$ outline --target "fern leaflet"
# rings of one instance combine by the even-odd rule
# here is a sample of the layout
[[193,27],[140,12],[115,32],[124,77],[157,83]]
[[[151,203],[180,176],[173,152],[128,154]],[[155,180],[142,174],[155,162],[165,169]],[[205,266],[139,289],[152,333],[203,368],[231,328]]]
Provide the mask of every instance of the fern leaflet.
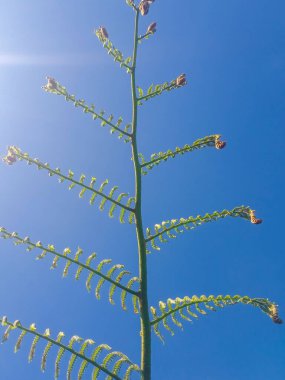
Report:
[[[135,219],[133,215],[134,209],[130,206],[134,199],[133,197],[129,197],[127,193],[121,193],[116,197],[114,194],[118,187],[116,186],[112,187],[108,194],[104,191],[109,182],[107,179],[101,183],[98,189],[94,188],[96,182],[96,178],[92,177],[89,184],[84,184],[86,177],[83,173],[78,180],[74,179],[74,173],[70,169],[68,175],[62,174],[59,168],[54,169],[50,168],[49,164],[40,162],[37,158],[31,158],[27,153],[23,153],[20,149],[14,146],[10,146],[8,150],[8,155],[2,159],[6,162],[11,156],[20,161],[26,161],[28,165],[35,165],[39,170],[43,169],[47,171],[49,176],[56,176],[61,184],[65,181],[70,182],[69,190],[73,189],[76,185],[80,187],[79,197],[82,198],[87,190],[91,195],[89,202],[92,206],[94,204],[97,197],[102,198],[99,207],[100,211],[104,210],[106,202],[110,202],[109,217],[113,217],[116,207],[120,207],[124,212],[120,212],[119,218],[120,222],[124,224],[126,213],[129,213],[128,220],[129,223],[135,223]],[[127,198],[126,204],[124,204],[120,201],[125,197]]]
[[208,213],[203,216],[199,215],[195,217],[191,216],[187,218],[174,219],[166,221],[164,221],[160,224],[156,224],[153,231],[149,228],[146,229],[146,243],[149,243],[154,250],[160,250],[160,247],[156,243],[157,238],[161,243],[167,242],[169,238],[170,239],[176,238],[178,234],[182,233],[186,230],[190,230],[200,225],[230,216],[231,217],[240,217],[244,219],[250,220],[254,224],[260,224],[262,220],[256,218],[253,210],[246,206],[240,206],[230,210],[216,211],[211,214]]
[[[199,314],[203,315],[207,314],[206,310],[217,311],[215,310],[229,305],[242,304],[255,306],[265,313],[272,319],[274,323],[281,324],[282,320],[279,318],[277,305],[267,299],[261,298],[251,298],[247,296],[243,296],[238,295],[232,296],[228,295],[224,296],[221,295],[217,296],[212,295],[208,296],[203,295],[199,297],[195,296],[189,297],[187,296],[183,298],[169,299],[165,302],[159,301],[159,307],[160,313],[157,312],[156,308],[151,307],[150,310],[153,317],[151,324],[156,335],[164,342],[164,339],[159,329],[161,322],[164,327],[167,330],[174,336],[174,331],[168,324],[169,316],[172,320],[173,324],[174,324],[182,329],[182,319],[191,322],[193,321],[188,317],[198,318]],[[192,311],[194,307],[196,311]]]
[[[29,327],[24,327],[18,320],[13,323],[8,321],[7,317],[2,317],[0,320],[1,325],[6,328],[1,342],[6,342],[12,331],[20,332],[21,342],[25,336],[29,336],[33,337],[29,355],[29,361],[33,361],[35,351],[41,341],[46,343],[41,362],[41,368],[43,372],[46,367],[47,356],[52,348],[57,348],[58,352],[55,361],[55,379],[58,379],[60,371],[61,361],[64,355],[71,354],[67,371],[67,379],[70,380],[75,361],[80,359],[81,363],[78,374],[77,380],[81,380],[86,369],[87,365],[92,365],[94,369],[93,374],[93,379],[97,380],[99,372],[104,373],[109,380],[114,379],[119,380],[127,378],[129,371],[134,370],[140,373],[140,369],[137,365],[133,364],[127,356],[120,352],[115,351],[110,353],[111,348],[107,345],[103,344],[96,347],[88,355],[85,351],[96,343],[90,339],[84,340],[77,336],[74,336],[70,339],[68,344],[63,343],[64,333],[60,332],[55,340],[51,336],[49,328],[43,333],[39,333],[34,323]],[[101,360],[98,355],[107,349],[107,353]],[[114,372],[109,366],[111,359],[114,363]],[[76,343],[80,344],[79,348],[73,348]],[[18,352],[17,342],[14,350]],[[126,365],[122,371],[122,364]],[[125,361],[121,364],[122,359]]]
[[[71,258],[71,252],[70,248],[65,248],[62,253],[57,252],[55,246],[50,244],[45,246],[39,241],[36,243],[32,242],[29,237],[22,238],[15,232],[9,232],[4,228],[0,226],[0,237],[4,239],[9,239],[13,241],[15,245],[23,245],[27,246],[26,250],[31,251],[35,249],[40,249],[42,252],[37,256],[37,260],[45,258],[48,253],[54,257],[52,264],[51,269],[55,269],[58,265],[59,260],[63,260],[66,264],[63,270],[63,277],[67,276],[69,272],[68,270],[71,265],[75,265],[77,268],[75,275],[75,280],[79,279],[83,270],[87,271],[88,274],[86,284],[86,288],[89,292],[91,289],[91,282],[96,275],[98,278],[95,293],[97,299],[100,299],[100,290],[105,282],[110,285],[109,292],[109,300],[111,304],[115,304],[113,298],[116,289],[121,289],[121,303],[124,310],[126,310],[126,296],[128,295],[132,296],[132,302],[135,314],[138,312],[137,305],[139,290],[134,289],[135,284],[139,284],[139,279],[136,277],[131,277],[125,286],[121,282],[124,276],[129,275],[131,273],[125,270],[122,264],[113,265],[106,273],[102,272],[103,267],[112,263],[112,260],[108,259],[102,260],[95,269],[90,265],[96,259],[96,254],[92,254],[87,258],[85,262],[79,261],[79,257],[83,254],[82,248],[78,248],[77,252]],[[115,279],[113,277],[116,271],[120,270]]]
[[114,46],[112,42],[110,40],[106,28],[101,26],[95,32],[95,33],[99,40],[103,45],[103,46],[107,51],[109,55],[111,55],[114,59],[114,61],[119,63],[122,68],[123,66],[126,70],[128,74],[132,72],[132,58],[130,57],[124,58],[122,52]]
[[182,155],[188,152],[192,152],[192,151],[206,147],[214,147],[217,149],[222,149],[226,144],[225,142],[220,140],[221,135],[215,134],[217,135],[211,135],[197,140],[191,145],[186,145],[181,148],[176,146],[175,150],[169,150],[165,152],[161,152],[152,154],[150,160],[146,161],[144,157],[141,153],[139,154],[141,165],[142,174],[145,175],[155,166],[163,162],[168,160],[170,158],[174,158],[178,155]]
[[152,98],[162,94],[162,93],[166,91],[170,91],[183,86],[186,85],[186,78],[185,74],[182,74],[170,82],[164,82],[163,84],[159,84],[155,85],[151,84],[145,94],[143,90],[141,87],[137,87],[138,97],[137,96],[138,105],[142,105],[144,103],[143,102],[147,101]]
[[121,125],[123,121],[122,117],[119,117],[116,123],[113,122],[114,117],[112,114],[105,118],[105,111],[103,110],[96,112],[95,109],[95,105],[93,104],[89,106],[85,104],[85,100],[81,99],[76,99],[75,95],[69,94],[65,87],[58,82],[54,79],[50,77],[47,77],[47,81],[48,81],[46,85],[42,87],[45,91],[51,93],[64,96],[66,101],[71,101],[75,107],[81,107],[84,113],[88,113],[92,115],[93,120],[97,120],[97,119],[101,121],[101,126],[104,127],[107,125],[111,128],[110,131],[111,134],[118,133],[118,138],[120,139],[124,138],[124,142],[130,142],[131,140],[132,134],[129,132],[131,128],[131,124],[127,124],[122,130]]

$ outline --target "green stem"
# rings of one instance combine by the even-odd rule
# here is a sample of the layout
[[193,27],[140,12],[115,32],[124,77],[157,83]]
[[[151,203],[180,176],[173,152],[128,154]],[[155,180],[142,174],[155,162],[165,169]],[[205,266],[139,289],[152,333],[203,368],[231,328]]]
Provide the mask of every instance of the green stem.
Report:
[[138,100],[136,94],[136,67],[138,43],[138,31],[139,11],[136,9],[134,39],[133,60],[133,67],[131,75],[132,103],[133,110],[132,129],[132,148],[135,177],[135,190],[136,204],[135,208],[136,228],[138,246],[139,262],[139,274],[141,283],[140,304],[141,334],[141,360],[142,380],[151,380],[151,329],[148,304],[147,281],[147,271],[146,246],[144,238],[142,216],[141,210],[142,186],[141,168],[140,166],[137,145],[137,116]]
[[138,37],[139,42],[140,41],[143,40],[143,39],[148,37],[149,36],[153,34],[152,32],[147,32],[149,33],[145,33],[145,34]]

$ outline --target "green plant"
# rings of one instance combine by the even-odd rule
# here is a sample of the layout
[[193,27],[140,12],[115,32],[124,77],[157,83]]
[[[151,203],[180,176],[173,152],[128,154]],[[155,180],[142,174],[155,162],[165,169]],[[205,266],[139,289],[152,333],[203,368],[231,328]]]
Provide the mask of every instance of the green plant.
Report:
[[[102,126],[108,126],[112,134],[117,134],[118,138],[131,145],[135,176],[135,196],[130,198],[126,192],[119,193],[117,185],[106,191],[108,180],[98,185],[94,176],[88,181],[83,173],[77,180],[71,170],[64,175],[59,168],[52,169],[49,165],[31,157],[14,146],[9,147],[8,153],[4,160],[9,165],[19,161],[23,161],[45,171],[51,176],[57,177],[59,181],[68,183],[69,189],[78,186],[80,198],[89,194],[90,205],[98,201],[100,210],[104,211],[109,205],[109,216],[113,218],[116,212],[121,223],[126,221],[135,225],[138,243],[139,273],[138,277],[134,277],[120,264],[113,265],[110,260],[99,260],[96,266],[96,254],[91,254],[86,260],[82,260],[82,249],[72,253],[69,247],[59,253],[53,245],[43,245],[40,241],[34,242],[27,237],[22,237],[1,227],[1,236],[6,239],[10,239],[17,245],[25,245],[28,251],[36,249],[41,250],[38,259],[43,259],[48,255],[53,257],[52,268],[56,268],[59,260],[63,260],[65,264],[62,276],[67,276],[71,265],[76,267],[75,279],[80,280],[85,271],[87,275],[86,287],[89,292],[96,278],[95,296],[100,300],[100,290],[105,283],[109,285],[109,302],[114,303],[113,297],[116,290],[121,292],[121,307],[126,310],[126,296],[131,298],[134,312],[139,315],[141,323],[141,365],[135,365],[125,354],[112,350],[107,344],[96,345],[92,339],[83,340],[76,335],[64,344],[64,333],[59,333],[56,337],[52,337],[49,328],[42,333],[37,332],[35,324],[25,328],[19,321],[11,322],[5,317],[0,318],[2,324],[6,329],[2,339],[4,343],[9,337],[10,333],[16,331],[20,333],[14,350],[18,351],[25,336],[30,334],[33,338],[29,355],[29,361],[33,360],[38,341],[45,341],[46,345],[42,355],[41,368],[43,372],[46,367],[47,356],[53,347],[59,349],[55,362],[55,378],[59,378],[62,355],[70,354],[67,376],[70,380],[76,359],[81,362],[77,378],[81,380],[88,366],[94,367],[92,379],[97,379],[100,373],[106,375],[106,379],[129,379],[135,371],[145,380],[151,379],[151,329],[162,340],[164,339],[161,330],[165,329],[171,334],[175,333],[168,322],[181,328],[183,320],[188,321],[206,313],[206,310],[212,310],[240,303],[257,307],[264,312],[276,323],[281,323],[276,305],[267,299],[244,296],[195,296],[172,299],[159,303],[157,308],[148,306],[147,254],[159,249],[161,244],[183,232],[194,228],[199,225],[229,216],[243,218],[254,224],[260,224],[262,219],[257,219],[253,210],[244,206],[200,216],[168,220],[149,228],[144,232],[143,228],[141,204],[142,188],[142,176],[164,161],[197,149],[207,147],[224,148],[226,142],[220,141],[220,135],[213,135],[197,140],[193,144],[167,151],[154,154],[148,159],[138,152],[137,143],[137,118],[138,108],[146,101],[167,91],[174,90],[186,85],[186,75],[182,74],[172,81],[157,85],[152,85],[145,91],[136,85],[136,68],[138,45],[155,33],[156,25],[151,24],[145,34],[139,35],[138,26],[139,18],[147,14],[154,1],[143,0],[137,6],[133,1],[127,0],[128,5],[133,9],[135,17],[133,57],[124,58],[122,53],[112,44],[105,28],[100,26],[96,34],[106,50],[131,77],[133,116],[132,123],[122,127],[123,119],[114,120],[113,115],[105,116],[104,111],[97,112],[94,105],[88,106],[84,100],[79,100],[69,93],[65,87],[51,77],[44,87],[45,91],[64,97],[66,101],[70,102],[92,116],[94,120],[99,119]],[[92,349],[88,355],[88,350]]]

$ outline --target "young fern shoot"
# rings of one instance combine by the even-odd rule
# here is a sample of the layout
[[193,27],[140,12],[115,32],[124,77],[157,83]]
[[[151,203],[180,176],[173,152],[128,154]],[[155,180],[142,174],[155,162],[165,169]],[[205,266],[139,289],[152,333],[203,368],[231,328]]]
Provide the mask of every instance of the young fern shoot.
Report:
[[[6,164],[11,165],[18,161],[23,161],[55,177],[61,182],[67,182],[69,190],[78,187],[80,199],[89,194],[89,202],[92,206],[96,200],[101,211],[105,210],[107,204],[111,219],[117,211],[121,223],[128,222],[135,225],[138,259],[138,276],[133,276],[120,264],[113,264],[111,259],[99,260],[95,266],[97,255],[93,253],[83,260],[83,251],[80,247],[74,254],[69,247],[61,251],[51,244],[44,245],[41,241],[35,242],[28,237],[22,237],[17,233],[3,227],[0,228],[1,238],[10,240],[16,245],[24,246],[28,252],[40,250],[37,259],[43,259],[47,256],[52,257],[51,269],[55,269],[60,261],[64,261],[63,277],[68,276],[70,267],[76,267],[75,279],[80,281],[85,273],[86,289],[90,292],[95,282],[94,292],[97,299],[101,299],[101,287],[109,285],[109,303],[114,304],[114,294],[120,292],[120,302],[123,309],[127,309],[127,299],[131,299],[132,309],[140,317],[141,361],[139,365],[132,362],[127,355],[117,351],[112,351],[108,344],[98,344],[92,339],[83,339],[76,334],[66,341],[63,331],[53,336],[49,328],[40,334],[34,323],[27,327],[23,326],[19,320],[13,322],[5,316],[0,319],[0,323],[5,328],[1,343],[5,343],[13,332],[19,333],[15,346],[15,352],[19,351],[23,340],[30,336],[32,340],[28,359],[32,362],[39,342],[45,343],[40,364],[41,370],[45,371],[49,354],[52,349],[57,349],[57,354],[54,365],[54,379],[64,378],[61,367],[62,357],[69,355],[68,367],[65,376],[69,380],[74,379],[81,380],[87,378],[87,366],[92,368],[91,380],[97,380],[102,374],[106,379],[129,380],[135,375],[143,380],[151,380],[151,343],[152,333],[164,342],[161,327],[173,335],[175,326],[183,329],[183,321],[191,321],[201,315],[235,304],[250,305],[260,310],[270,317],[274,323],[281,325],[282,321],[279,317],[277,305],[265,298],[234,295],[185,296],[158,302],[158,307],[149,306],[148,261],[151,257],[146,255],[154,250],[159,251],[161,244],[175,238],[181,233],[195,228],[206,223],[229,217],[241,218],[249,221],[253,224],[259,224],[263,221],[255,216],[255,211],[247,206],[241,206],[228,210],[216,211],[202,215],[166,220],[144,231],[142,208],[142,177],[161,163],[199,149],[211,147],[221,150],[226,144],[218,133],[201,138],[190,145],[152,154],[149,160],[138,150],[138,108],[157,96],[187,85],[186,74],[180,74],[174,79],[157,85],[151,84],[145,92],[137,83],[137,60],[140,45],[156,33],[157,26],[156,22],[151,23],[146,31],[139,31],[139,19],[147,16],[154,4],[155,0],[125,0],[134,16],[133,54],[126,58],[123,54],[111,41],[106,27],[100,26],[95,33],[107,52],[130,77],[132,101],[132,121],[124,126],[122,117],[115,119],[113,115],[105,116],[105,111],[96,111],[94,105],[87,106],[84,100],[79,100],[55,79],[47,76],[47,83],[43,88],[46,92],[60,96],[100,122],[101,126],[106,126],[131,148],[131,157],[133,162],[135,182],[135,193],[132,197],[126,192],[120,192],[116,185],[107,190],[109,182],[107,179],[98,185],[94,176],[87,183],[85,173],[76,179],[72,170],[64,175],[59,168],[52,169],[48,163],[44,163],[14,146],[10,146],[7,155],[2,159]],[[80,362],[79,370],[73,378],[76,361]]]

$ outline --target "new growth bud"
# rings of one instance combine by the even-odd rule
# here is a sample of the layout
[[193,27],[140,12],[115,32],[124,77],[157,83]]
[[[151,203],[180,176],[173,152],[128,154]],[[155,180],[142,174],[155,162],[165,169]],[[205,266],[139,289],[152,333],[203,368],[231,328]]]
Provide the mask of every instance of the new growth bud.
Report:
[[271,317],[273,322],[277,324],[281,324],[283,323],[282,318],[281,320],[278,314],[278,309],[277,305],[275,305],[273,304],[270,308],[270,314],[271,312],[270,317]]
[[156,32],[156,28],[157,24],[156,22],[152,22],[154,23],[150,24],[147,30],[147,33],[151,33],[152,34]]
[[46,77],[47,81],[47,84],[41,87],[46,91],[49,92],[58,92],[60,87],[56,80],[53,78],[48,76]]
[[140,11],[142,16],[144,16],[148,14],[149,9],[149,5],[150,3],[148,1],[144,0],[142,0],[140,4],[139,5],[139,11]]
[[9,147],[8,150],[8,152],[6,156],[2,159],[7,165],[11,165],[17,161],[17,157],[14,152],[13,147]]
[[256,218],[255,214],[255,210],[250,210],[250,219],[251,223],[256,224],[260,224],[262,223],[262,219]]
[[226,142],[225,141],[221,141],[220,138],[220,136],[218,136],[215,141],[215,145],[216,149],[222,149],[226,146]]
[[101,39],[104,40],[108,39],[109,37],[108,33],[105,27],[101,26],[100,26],[98,30],[96,32]]
[[187,81],[186,80],[186,74],[181,74],[180,76],[176,78],[175,82],[176,86],[182,86],[186,85]]
[[57,83],[54,78],[50,77],[47,76],[46,78],[48,82],[47,83],[45,87],[48,90],[57,90],[58,86],[57,88]]

